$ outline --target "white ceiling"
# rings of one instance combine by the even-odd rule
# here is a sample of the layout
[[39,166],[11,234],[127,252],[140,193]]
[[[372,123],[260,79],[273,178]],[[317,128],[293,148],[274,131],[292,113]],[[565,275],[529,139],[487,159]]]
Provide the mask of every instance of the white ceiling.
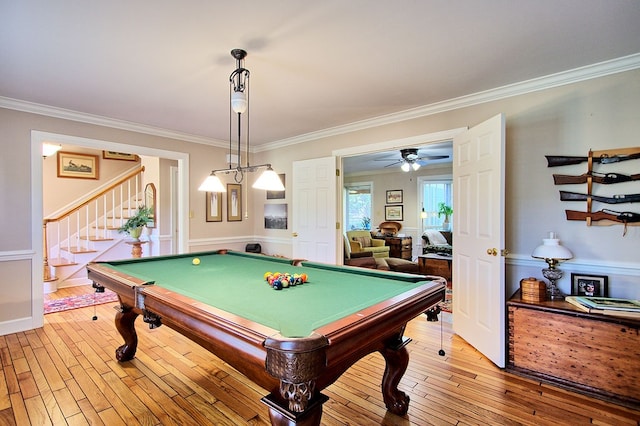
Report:
[[640,52],[640,0],[393,0],[314,0],[160,1],[156,0],[83,2],[67,0],[0,0],[0,96],[115,119],[201,137],[212,142],[229,140],[228,76],[236,66],[229,50],[240,47],[248,51],[245,65],[251,72],[251,146],[273,143],[305,134],[405,110]]

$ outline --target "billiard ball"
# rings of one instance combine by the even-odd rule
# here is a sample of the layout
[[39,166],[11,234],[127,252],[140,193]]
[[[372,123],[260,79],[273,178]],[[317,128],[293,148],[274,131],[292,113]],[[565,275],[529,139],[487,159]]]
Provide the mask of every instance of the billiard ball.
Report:
[[200,260],[199,258],[195,258],[192,260],[192,264],[194,265],[198,265],[200,264]]

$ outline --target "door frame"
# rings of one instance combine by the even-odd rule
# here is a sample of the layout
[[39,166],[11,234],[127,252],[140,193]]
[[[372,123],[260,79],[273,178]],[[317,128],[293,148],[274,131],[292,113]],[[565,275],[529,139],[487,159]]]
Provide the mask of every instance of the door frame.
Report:
[[424,146],[445,141],[452,141],[455,136],[467,130],[467,127],[458,128],[392,140],[340,149],[333,150],[331,154],[337,158],[337,166],[339,169],[339,175],[337,178],[337,184],[340,189],[337,199],[337,211],[340,212],[340,231],[337,236],[336,241],[336,251],[339,255],[338,258],[344,259],[344,245],[342,241],[342,234],[345,232],[342,214],[344,210],[342,191],[344,186],[343,171],[343,157],[349,157],[359,155],[385,151],[396,150],[418,146]]

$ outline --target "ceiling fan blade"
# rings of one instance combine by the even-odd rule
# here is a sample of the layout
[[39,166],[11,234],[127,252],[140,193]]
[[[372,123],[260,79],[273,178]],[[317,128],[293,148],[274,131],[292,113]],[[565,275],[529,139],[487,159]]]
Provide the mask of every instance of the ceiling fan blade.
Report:
[[435,155],[431,156],[427,155],[419,158],[416,160],[433,160],[449,158],[449,156],[447,155]]
[[[384,166],[385,168],[388,167],[394,166],[398,164],[400,164],[404,161],[402,160],[397,160],[399,161],[395,161],[389,164]],[[385,160],[388,161],[390,160]]]

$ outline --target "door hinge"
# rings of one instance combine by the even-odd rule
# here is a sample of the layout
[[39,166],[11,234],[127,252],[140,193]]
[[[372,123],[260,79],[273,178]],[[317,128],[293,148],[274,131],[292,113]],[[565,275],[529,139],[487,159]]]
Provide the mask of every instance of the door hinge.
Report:
[[336,169],[336,176],[339,177],[340,175],[340,169]]
[[341,229],[340,222],[336,222],[336,229],[339,230]]

